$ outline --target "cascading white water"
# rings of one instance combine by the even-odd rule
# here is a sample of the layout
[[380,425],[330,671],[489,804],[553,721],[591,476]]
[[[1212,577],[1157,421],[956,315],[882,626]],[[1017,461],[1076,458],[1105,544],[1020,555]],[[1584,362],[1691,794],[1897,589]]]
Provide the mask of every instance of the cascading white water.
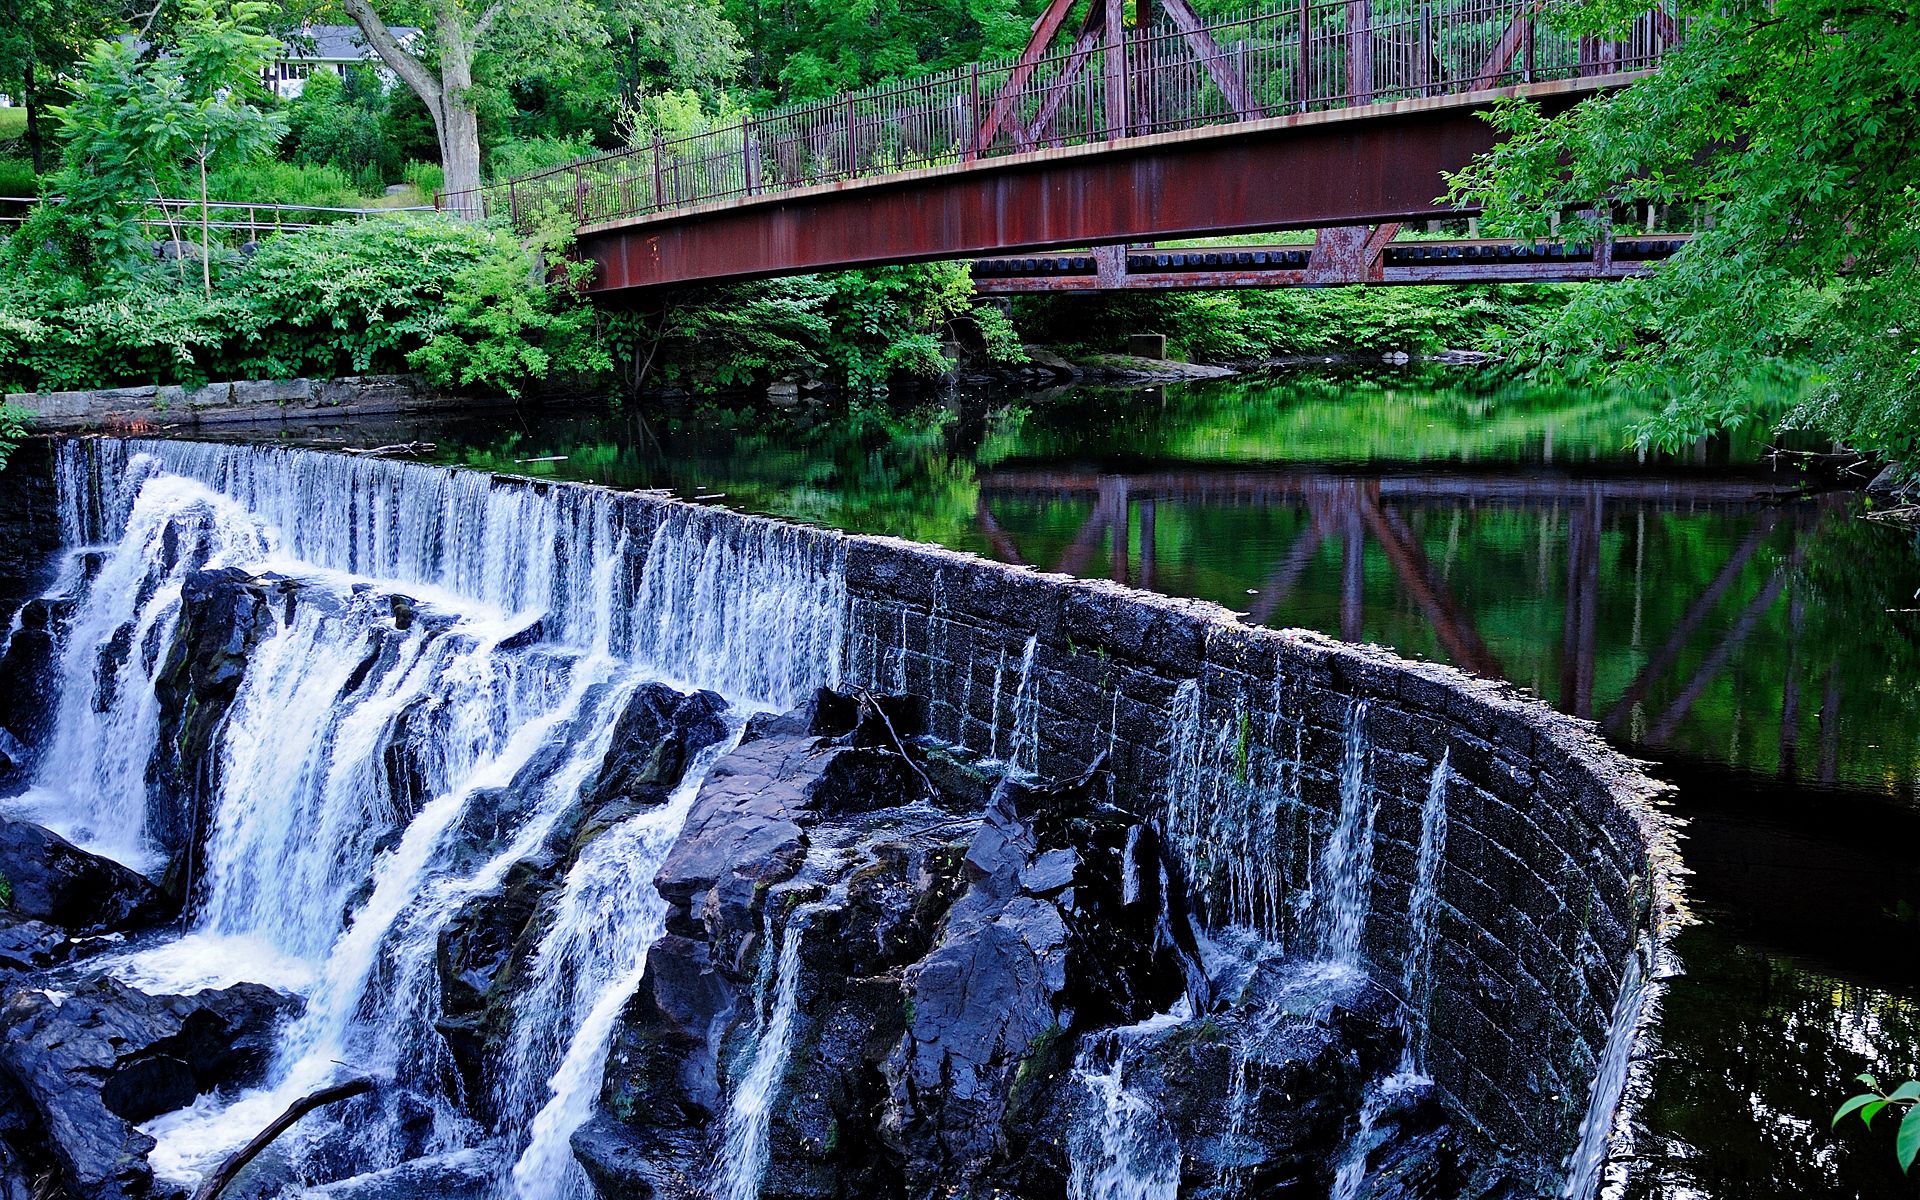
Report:
[[[274,550],[274,536],[232,503],[188,479],[157,478],[137,489],[138,499],[125,502],[124,534],[90,582],[64,641],[53,732],[32,789],[11,807],[87,848],[142,870],[155,865],[154,848],[148,837],[147,765],[157,740],[160,703],[153,681],[176,630],[183,582],[193,571],[261,560]],[[76,510],[62,521],[70,531],[84,531],[88,519]]]
[[1440,884],[1445,857],[1447,828],[1447,793],[1451,775],[1449,748],[1433,770],[1421,812],[1421,834],[1416,861],[1414,886],[1408,903],[1409,945],[1402,976],[1402,997],[1408,1013],[1406,1039],[1401,1066],[1402,1073],[1415,1074],[1422,1070],[1432,989],[1432,959],[1439,926]]
[[[707,688],[756,706],[784,709],[801,702],[819,683],[838,681],[847,610],[842,540],[822,531],[589,488],[560,488],[419,464],[285,448],[146,440],[69,443],[61,448],[61,478],[114,487],[142,467],[197,479],[230,499],[280,537],[279,552],[303,565],[393,583],[429,600],[439,594],[506,614],[539,615],[549,640],[574,647],[602,646],[667,681]],[[98,537],[118,537],[110,504],[101,505],[76,481],[75,510],[100,507],[107,515]],[[625,563],[607,564],[622,542],[647,547],[637,576]]]
[[789,913],[776,956],[768,947],[755,985],[762,1018],[754,1040],[752,1057],[730,1096],[715,1172],[715,1200],[756,1200],[767,1165],[769,1131],[773,1107],[779,1098],[779,1084],[790,1054],[798,1016],[798,994],[802,944],[811,922],[820,914],[845,904],[844,883],[819,899],[800,904]]
[[1335,1181],[1329,1200],[1357,1200],[1366,1178],[1369,1155],[1380,1141],[1375,1131],[1380,1118],[1388,1113],[1404,1094],[1430,1082],[1414,1073],[1400,1072],[1370,1084],[1366,1090],[1356,1127],[1337,1166]]
[[1580,1125],[1577,1146],[1568,1163],[1567,1183],[1563,1195],[1566,1200],[1590,1200],[1600,1192],[1622,1100],[1632,1066],[1636,1032],[1647,1019],[1658,995],[1658,984],[1648,981],[1646,962],[1652,948],[1643,944],[1637,948],[1627,965],[1610,1018],[1607,1038],[1589,1094],[1589,1103]]
[[1015,769],[1033,773],[1038,772],[1040,699],[1038,693],[1040,682],[1034,671],[1038,642],[1037,636],[1030,636],[1024,645],[1019,664],[1017,685],[1011,708],[1012,738],[1007,760]]
[[1370,905],[1373,876],[1374,827],[1378,798],[1365,779],[1370,748],[1365,729],[1368,701],[1356,699],[1349,708],[1339,780],[1340,808],[1315,881],[1315,902],[1318,908],[1321,956],[1336,963],[1360,966],[1363,935]]
[[[1301,807],[1301,725],[1284,717],[1278,691],[1254,709],[1239,701],[1225,719],[1209,720],[1205,712],[1205,695],[1197,680],[1186,680],[1175,690],[1170,721],[1170,767],[1166,792],[1166,827],[1169,846],[1186,875],[1197,905],[1218,925],[1238,926],[1255,932],[1266,941],[1284,945],[1291,908],[1287,885],[1292,847],[1289,817]],[[1281,748],[1292,741],[1291,756]]]
[[684,778],[664,804],[635,816],[591,842],[569,872],[553,920],[528,969],[533,983],[516,999],[514,1033],[500,1088],[500,1109],[509,1122],[527,1122],[528,1140],[512,1170],[513,1191],[525,1200],[569,1200],[589,1194],[585,1176],[572,1155],[569,1139],[590,1114],[599,1094],[614,1021],[640,985],[649,948],[664,933],[667,903],[651,885],[681,829],[693,802],[713,765],[737,743],[745,725],[737,720],[730,736],[702,750],[686,768]]
[[1184,997],[1171,1010],[1132,1026],[1104,1031],[1087,1039],[1073,1068],[1073,1076],[1086,1092],[1089,1118],[1076,1123],[1070,1138],[1069,1200],[1176,1200],[1181,1174],[1181,1145],[1154,1100],[1129,1081],[1129,1071],[1138,1068],[1136,1049],[1192,1017],[1192,1007]]
[[[454,1153],[480,1135],[436,1081],[455,1079],[438,1033],[437,939],[453,916],[544,842],[606,758],[624,702],[648,678],[716,690],[746,709],[788,707],[837,678],[846,604],[842,553],[834,539],[803,529],[636,501],[592,489],[548,489],[468,472],[275,448],[100,441],[62,446],[57,469],[69,539],[117,543],[84,595],[61,693],[63,763],[118,754],[114,777],[31,798],[36,819],[55,819],[136,861],[145,854],[145,765],[155,751],[154,667],[173,639],[182,581],[204,565],[276,571],[299,582],[255,648],[215,742],[219,765],[195,925],[183,940],[116,961],[113,968],[147,986],[226,984],[248,976],[309,991],[306,1013],[284,1034],[266,1087],[151,1121],[156,1172],[187,1183],[304,1092],[347,1069],[393,1080],[415,1099],[405,1115],[386,1097],[360,1105],[348,1141],[331,1155],[375,1172],[417,1153]],[[659,902],[648,885],[719,746],[701,757],[670,803],[592,842],[568,884],[536,974],[555,986],[526,996],[525,1109],[539,1105],[514,1183],[523,1196],[566,1195],[568,1176],[551,1170],[595,1095],[607,1038],[652,939],[646,916]],[[95,650],[118,634],[130,650],[102,690]],[[432,1134],[421,1143],[418,1102],[432,1105]],[[299,1163],[312,1137],[282,1139]],[[612,938],[595,916],[621,925]]]

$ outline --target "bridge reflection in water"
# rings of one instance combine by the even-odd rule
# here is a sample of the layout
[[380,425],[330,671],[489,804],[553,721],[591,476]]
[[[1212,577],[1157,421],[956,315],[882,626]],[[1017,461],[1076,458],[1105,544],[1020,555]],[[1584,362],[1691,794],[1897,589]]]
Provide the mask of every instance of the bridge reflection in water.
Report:
[[[1682,748],[1831,785],[1839,781],[1844,645],[1807,645],[1808,600],[1800,572],[1808,543],[1849,504],[1847,492],[1809,493],[1796,477],[1693,479],[1532,472],[1347,474],[1317,470],[1186,469],[1117,473],[1038,467],[983,471],[975,519],[997,558],[1219,600],[1260,624],[1313,626],[1348,640],[1371,640],[1525,686],[1630,744]],[[1741,653],[1756,637],[1774,649],[1756,656]]]

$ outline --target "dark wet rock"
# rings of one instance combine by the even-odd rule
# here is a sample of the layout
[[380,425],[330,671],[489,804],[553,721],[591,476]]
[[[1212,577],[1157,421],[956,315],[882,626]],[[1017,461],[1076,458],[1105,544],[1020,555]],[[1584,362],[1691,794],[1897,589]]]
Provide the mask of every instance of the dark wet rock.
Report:
[[[696,754],[727,735],[725,700],[711,691],[688,694],[651,682],[634,691],[616,724],[606,759],[581,799],[557,820],[545,843],[532,855],[512,865],[498,889],[474,898],[443,928],[437,947],[442,1010],[437,1024],[465,1081],[473,1113],[486,1123],[494,1120],[489,1064],[505,1048],[511,1029],[516,981],[546,928],[541,915],[584,846],[628,816],[666,801]],[[457,841],[476,862],[496,851],[570,748],[559,744],[543,749],[509,786],[473,798]]]
[[84,1200],[145,1196],[153,1179],[145,1157],[154,1143],[134,1126],[217,1087],[255,1083],[271,1058],[274,1027],[300,1007],[296,999],[251,983],[190,996],[150,996],[101,976],[62,996],[39,990],[15,990],[0,1008],[0,1073],[15,1084],[44,1132],[66,1189]]
[[66,931],[40,920],[20,919],[8,913],[0,913],[0,972],[28,972],[44,968],[65,960],[72,951]]
[[0,630],[0,736],[0,787],[27,777],[36,760],[36,752],[51,731],[57,694],[59,667],[57,649],[58,633],[70,616],[71,603],[32,598],[19,607],[17,625],[10,637]]
[[181,590],[181,614],[175,638],[154,678],[162,736],[149,771],[148,833],[165,854],[168,862],[161,875],[162,885],[179,900],[187,897],[196,872],[197,840],[210,825],[212,807],[218,788],[218,758],[215,743],[254,649],[277,629],[276,602],[287,602],[273,580],[257,579],[236,568],[197,571],[186,577]]
[[1058,1133],[1035,1119],[1043,1081],[1059,1074],[1073,1028],[1135,1021],[1172,1004],[1189,986],[1177,939],[1160,936],[1168,923],[1156,888],[1142,895],[1127,883],[1129,843],[1138,857],[1142,832],[1130,815],[1095,805],[1091,778],[1048,788],[1005,782],[997,790],[963,860],[969,883],[948,914],[932,952],[907,972],[905,981],[912,1020],[885,1065],[891,1089],[884,1121],[886,1138],[904,1156],[910,1192],[925,1193],[947,1181],[972,1187],[1027,1155],[1028,1144]]
[[713,692],[703,692],[688,696],[661,684],[649,683],[636,690],[616,723],[609,753],[593,784],[592,797],[597,805],[619,801],[640,806],[662,803],[681,778],[692,755],[725,736],[725,700]]
[[0,818],[0,876],[10,884],[11,898],[6,914],[15,919],[44,921],[76,933],[94,934],[128,929],[167,918],[173,907],[166,897],[140,875],[122,865],[79,848],[38,825]]
[[[792,921],[804,919],[797,990],[801,999],[782,1092],[797,1099],[774,1112],[768,1132],[772,1163],[761,1193],[768,1197],[887,1195],[899,1190],[898,1159],[880,1142],[873,1114],[887,1095],[881,1065],[906,1028],[902,973],[926,952],[961,881],[959,833],[927,801],[927,783],[913,761],[894,748],[916,730],[910,708],[825,692],[800,711],[753,721],[742,744],[712,770],[656,883],[670,904],[667,935],[650,950],[646,977],[615,1032],[602,1099],[604,1114],[576,1135],[575,1150],[603,1195],[704,1196],[730,1093],[752,1060],[774,959]],[[815,862],[808,849],[832,846]]]

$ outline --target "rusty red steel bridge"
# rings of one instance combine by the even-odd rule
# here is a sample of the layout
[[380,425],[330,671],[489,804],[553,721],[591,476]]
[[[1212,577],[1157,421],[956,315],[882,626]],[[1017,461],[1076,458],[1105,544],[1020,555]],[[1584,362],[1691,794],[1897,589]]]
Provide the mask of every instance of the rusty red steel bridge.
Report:
[[[1620,255],[1607,237],[1583,247],[1475,242],[1428,245],[1441,256],[1397,261],[1401,223],[1445,215],[1446,177],[1494,145],[1495,131],[1482,117],[1502,97],[1528,97],[1552,112],[1633,81],[1681,39],[1682,28],[1663,11],[1645,12],[1617,40],[1570,35],[1544,21],[1539,0],[1305,0],[1249,15],[1203,21],[1185,0],[1135,0],[1132,23],[1123,0],[1074,0],[1052,0],[1020,56],[792,105],[684,137],[663,139],[441,199],[457,210],[499,212],[523,223],[553,212],[572,217],[579,255],[596,264],[588,291],[605,299],[641,299],[652,289],[865,266],[1072,251],[1067,269],[980,275],[986,291],[1148,286],[1227,286],[1518,278],[1609,278],[1640,269],[1660,254]],[[1195,252],[1235,257],[1213,272],[1164,268],[1152,250],[1145,271],[1130,244],[1284,230],[1319,231],[1297,266],[1255,262],[1253,255],[1297,254],[1301,247],[1238,247]]]

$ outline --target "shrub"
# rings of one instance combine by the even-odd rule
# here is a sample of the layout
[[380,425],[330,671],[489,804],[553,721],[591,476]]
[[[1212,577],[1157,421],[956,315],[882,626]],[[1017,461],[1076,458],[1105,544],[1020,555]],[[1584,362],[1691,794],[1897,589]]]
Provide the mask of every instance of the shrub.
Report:
[[490,176],[497,179],[523,175],[561,165],[595,153],[595,147],[586,139],[534,137],[506,142],[494,148],[487,157]]
[[430,202],[432,197],[444,187],[444,171],[440,164],[415,160],[405,164],[402,173],[403,181],[413,186]]
[[592,316],[570,287],[540,285],[534,255],[503,227],[436,216],[397,215],[367,218],[269,238],[252,258],[221,273],[211,296],[178,286],[166,272],[151,271],[130,285],[81,294],[41,286],[41,279],[10,270],[0,277],[0,383],[5,389],[203,382],[213,378],[284,378],[420,370],[437,384],[520,393],[530,380],[604,371],[607,359],[592,338]]
[[270,160],[263,160],[217,173],[209,181],[209,196],[215,200],[342,208],[367,207],[367,198],[360,184],[341,168],[329,165],[313,166]]
[[35,197],[39,191],[39,181],[30,160],[24,158],[0,157],[0,197]]

